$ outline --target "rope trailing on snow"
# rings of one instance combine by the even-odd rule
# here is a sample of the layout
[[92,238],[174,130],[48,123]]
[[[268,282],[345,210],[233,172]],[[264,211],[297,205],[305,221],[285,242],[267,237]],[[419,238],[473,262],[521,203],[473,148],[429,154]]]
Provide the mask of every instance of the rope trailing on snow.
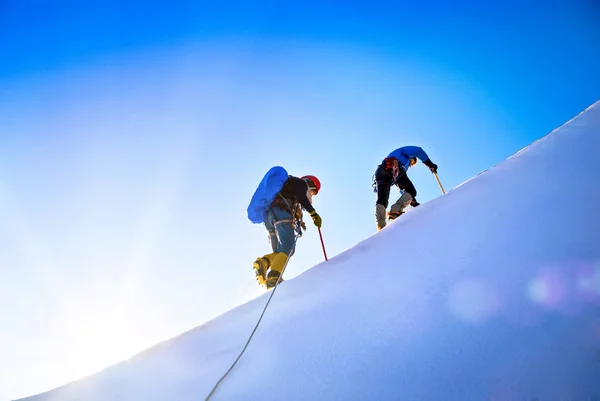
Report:
[[[281,273],[277,282],[273,288],[269,297],[258,320],[245,345],[240,353],[231,366],[219,380],[215,385],[211,391],[206,398],[205,401],[209,401],[219,386],[233,369],[244,353],[258,328],[267,309],[282,278],[288,263],[292,256],[289,256],[286,261],[284,265]],[[300,229],[294,240],[294,245],[290,254],[292,254],[301,231]]]

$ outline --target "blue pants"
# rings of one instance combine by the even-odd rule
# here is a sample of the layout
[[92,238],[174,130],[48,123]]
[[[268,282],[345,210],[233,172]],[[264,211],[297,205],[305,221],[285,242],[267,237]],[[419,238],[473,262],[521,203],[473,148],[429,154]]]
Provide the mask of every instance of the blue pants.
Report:
[[296,233],[293,224],[293,219],[290,212],[273,204],[267,213],[264,223],[269,234],[269,238],[273,252],[283,252],[289,256],[293,255]]

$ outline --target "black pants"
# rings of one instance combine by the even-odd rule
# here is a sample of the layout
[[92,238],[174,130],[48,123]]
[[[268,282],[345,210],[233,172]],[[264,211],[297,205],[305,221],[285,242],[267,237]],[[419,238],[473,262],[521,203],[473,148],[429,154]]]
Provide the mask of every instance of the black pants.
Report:
[[379,165],[375,173],[375,180],[377,196],[376,204],[382,204],[387,210],[389,199],[390,189],[393,184],[397,185],[399,189],[406,191],[414,198],[416,198],[417,192],[413,184],[406,174],[406,170],[403,166],[399,166],[400,172],[394,183],[393,173],[391,169],[386,169],[385,162]]

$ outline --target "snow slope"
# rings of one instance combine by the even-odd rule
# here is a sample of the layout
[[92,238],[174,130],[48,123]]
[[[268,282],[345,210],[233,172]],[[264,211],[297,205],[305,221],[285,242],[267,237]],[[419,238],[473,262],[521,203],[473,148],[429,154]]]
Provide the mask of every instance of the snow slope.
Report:
[[[215,393],[212,400],[585,400],[600,399],[600,179],[600,101],[569,122],[503,162],[434,201],[414,209],[378,233],[345,252],[280,285],[253,340],[243,357]],[[243,348],[264,306],[268,293],[203,325],[88,378],[25,400],[32,401],[202,401]]]

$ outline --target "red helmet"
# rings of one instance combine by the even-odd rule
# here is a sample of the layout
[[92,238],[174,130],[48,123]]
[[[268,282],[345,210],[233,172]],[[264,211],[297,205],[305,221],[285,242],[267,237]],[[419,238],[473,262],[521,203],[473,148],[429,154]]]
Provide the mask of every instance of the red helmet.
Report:
[[317,177],[316,177],[312,175],[307,175],[300,178],[304,179],[303,180],[307,181],[307,182],[310,188],[311,187],[316,188],[317,192],[319,192],[321,187],[321,184]]

